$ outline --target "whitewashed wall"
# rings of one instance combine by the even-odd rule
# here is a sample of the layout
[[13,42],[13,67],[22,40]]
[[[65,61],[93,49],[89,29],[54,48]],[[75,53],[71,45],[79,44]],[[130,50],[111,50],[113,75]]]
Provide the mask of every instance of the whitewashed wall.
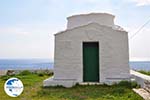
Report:
[[99,60],[100,78],[100,82],[110,83],[126,79],[129,79],[130,76],[129,71],[129,65],[128,40],[128,36],[127,32],[123,31],[115,30],[110,27],[105,26],[97,24],[98,23],[93,23],[79,27],[55,34],[55,56],[54,61],[55,59],[54,66],[54,79],[57,80],[73,80],[77,82],[83,82],[83,70],[82,43],[91,41],[93,42],[98,41],[99,43]]

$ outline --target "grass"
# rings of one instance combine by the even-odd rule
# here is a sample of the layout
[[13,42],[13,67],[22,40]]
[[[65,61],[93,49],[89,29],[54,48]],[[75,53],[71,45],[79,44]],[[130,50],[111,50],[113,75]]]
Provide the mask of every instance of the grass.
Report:
[[[11,76],[4,76],[0,78],[0,100],[143,100],[140,96],[133,92],[131,88],[134,87],[136,87],[136,85],[128,83],[129,82],[121,82],[118,84],[113,85],[111,86],[105,85],[101,85],[83,86],[77,85],[71,88],[65,88],[60,86],[54,87],[48,87],[46,88],[42,87],[42,83],[44,79],[48,78],[50,76],[43,74],[45,75],[33,74],[27,72],[25,73],[20,73],[22,74]],[[4,84],[7,79],[11,77],[16,77],[20,79],[21,79],[24,84],[24,91],[19,97],[15,98],[10,97],[6,95],[3,89]]]
[[137,71],[143,74],[148,75],[150,76],[150,71],[141,70]]

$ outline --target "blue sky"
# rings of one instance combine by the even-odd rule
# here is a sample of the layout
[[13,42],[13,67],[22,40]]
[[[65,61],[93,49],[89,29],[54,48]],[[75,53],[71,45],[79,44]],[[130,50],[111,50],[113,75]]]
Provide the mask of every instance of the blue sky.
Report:
[[[67,22],[66,17],[76,14],[96,12],[104,12],[113,14],[116,16],[115,21],[116,24],[121,26],[129,32],[129,37],[137,31],[150,17],[150,0],[0,0],[0,58],[24,58],[22,59],[29,58],[48,58],[53,60],[54,52],[54,34],[59,31],[66,29]],[[150,22],[133,38],[129,42],[130,60],[150,60],[150,52],[149,54],[150,48],[149,44],[150,42]]]

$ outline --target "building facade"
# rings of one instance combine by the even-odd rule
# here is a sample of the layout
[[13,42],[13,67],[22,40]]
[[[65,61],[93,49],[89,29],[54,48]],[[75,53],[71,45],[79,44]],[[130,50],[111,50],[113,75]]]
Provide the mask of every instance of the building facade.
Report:
[[66,87],[70,87],[78,83],[90,82],[111,84],[122,80],[129,80],[130,76],[129,69],[130,71],[129,65],[129,61],[128,40],[128,33],[125,31],[119,26],[114,25],[114,16],[110,14],[102,13],[93,13],[89,14],[84,14],[72,16],[67,18],[68,20],[67,29],[64,31],[55,34],[55,44],[54,65],[54,77],[48,79],[44,81],[44,86],[49,86],[62,85]]

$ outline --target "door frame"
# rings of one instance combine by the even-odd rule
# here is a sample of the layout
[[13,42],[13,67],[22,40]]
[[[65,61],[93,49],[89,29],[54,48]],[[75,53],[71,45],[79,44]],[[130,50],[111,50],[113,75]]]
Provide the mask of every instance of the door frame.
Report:
[[83,53],[84,43],[97,43],[98,45],[98,82],[100,82],[100,52],[99,41],[83,41],[82,44],[82,82],[86,82],[84,80],[84,58]]

